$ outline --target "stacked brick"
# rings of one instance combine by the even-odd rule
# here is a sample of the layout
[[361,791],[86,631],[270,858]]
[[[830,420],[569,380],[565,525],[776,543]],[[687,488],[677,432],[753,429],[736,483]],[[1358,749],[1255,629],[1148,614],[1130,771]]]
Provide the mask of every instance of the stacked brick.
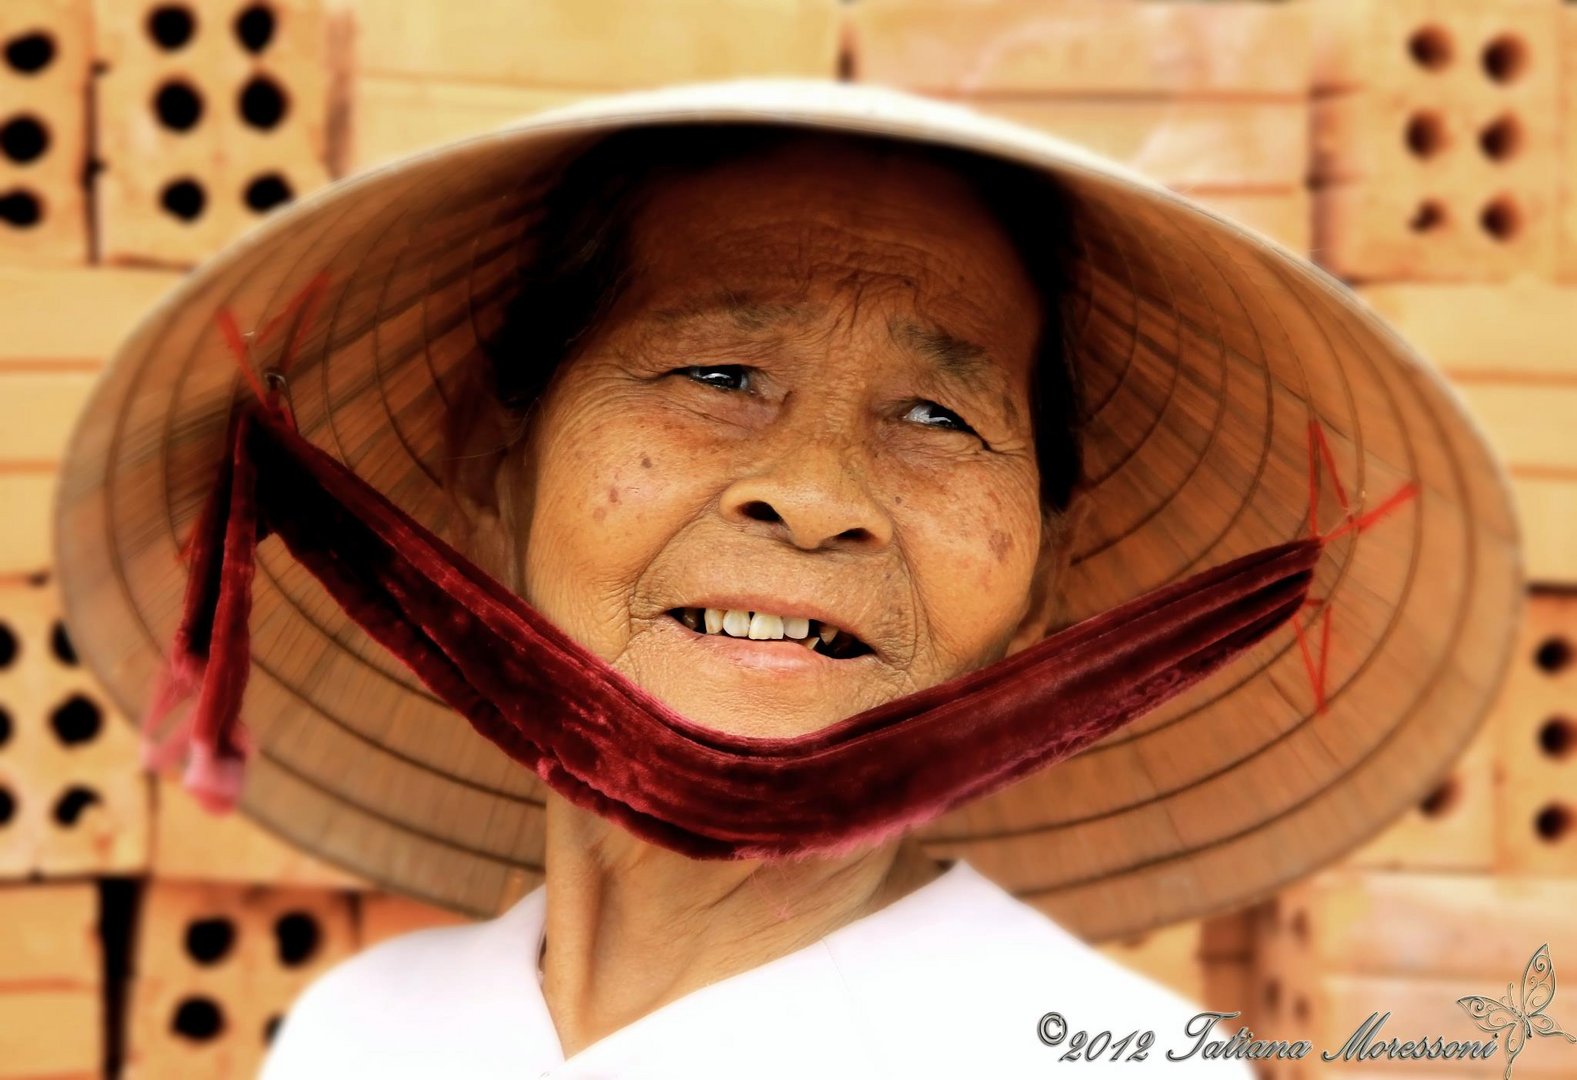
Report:
[[109,262],[189,266],[218,250],[274,208],[328,181],[331,29],[320,0],[197,0],[151,5],[143,0],[99,0],[98,29],[101,65],[97,99],[99,152],[103,170],[96,183],[96,204],[103,258]]
[[156,882],[145,891],[138,918],[126,1078],[255,1076],[270,1041],[296,995],[319,974],[354,951],[354,924],[349,897],[329,891],[270,887],[240,888],[226,885]]
[[1577,594],[1551,593],[1534,597],[1508,686],[1492,724],[1499,737],[1498,750],[1504,776],[1499,798],[1497,867],[1516,876],[1577,878]]
[[543,109],[602,93],[674,83],[740,76],[832,78],[838,72],[840,3],[836,0],[673,0],[658,5],[641,0],[539,0],[527,5],[505,0],[474,0],[463,5],[438,5],[425,0],[351,0],[356,16],[355,73],[351,88],[352,124],[342,164],[349,170],[377,163],[429,145],[493,129]]
[[1577,282],[1577,5],[1568,4],[1560,9],[1557,28],[1559,53],[1558,130],[1558,233],[1556,257],[1556,274],[1561,281]]
[[137,768],[132,728],[115,711],[80,665],[60,617],[55,591],[44,577],[0,583],[0,878],[24,878],[33,874],[60,875],[115,874],[141,870],[147,860],[148,796],[146,781]]
[[1350,280],[1504,280],[1526,273],[1552,275],[1557,244],[1558,2],[1542,0],[1336,0],[1321,7],[1315,68],[1314,155],[1317,248],[1327,268]]
[[1115,158],[1303,253],[1309,249],[1309,215],[1307,181],[1311,14],[1308,4],[1112,2],[1104,0],[1047,0],[1032,4],[1001,0],[964,4],[943,0],[860,0],[849,8],[849,41],[855,78],[925,92],[1035,126]]
[[1559,586],[1577,581],[1577,545],[1570,540],[1577,527],[1577,458],[1569,424],[1577,399],[1571,374],[1577,367],[1577,280],[1555,282],[1527,275],[1506,283],[1421,283],[1397,281],[1361,286],[1358,292],[1452,379],[1507,465],[1523,529],[1528,574],[1535,583]]
[[178,279],[171,273],[51,265],[0,267],[0,410],[0,530],[0,578],[48,570],[49,518],[55,469],[76,415],[96,375],[121,337]]
[[81,263],[88,259],[89,237],[85,179],[88,132],[88,92],[92,39],[89,0],[11,0],[0,7],[0,262]]
[[103,957],[98,934],[98,891],[92,883],[0,884],[0,1077],[4,1080],[79,1080],[103,1075],[106,1031]]

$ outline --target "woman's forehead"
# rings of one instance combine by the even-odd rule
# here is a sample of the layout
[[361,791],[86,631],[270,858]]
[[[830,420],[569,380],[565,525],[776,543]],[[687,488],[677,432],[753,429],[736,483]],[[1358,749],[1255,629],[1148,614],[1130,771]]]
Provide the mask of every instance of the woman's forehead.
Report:
[[654,183],[632,223],[633,286],[626,311],[673,327],[707,324],[745,331],[811,325],[829,316],[879,323],[906,341],[966,367],[974,356],[1029,357],[1040,325],[1040,301],[1008,235],[965,181],[940,166],[809,140]]

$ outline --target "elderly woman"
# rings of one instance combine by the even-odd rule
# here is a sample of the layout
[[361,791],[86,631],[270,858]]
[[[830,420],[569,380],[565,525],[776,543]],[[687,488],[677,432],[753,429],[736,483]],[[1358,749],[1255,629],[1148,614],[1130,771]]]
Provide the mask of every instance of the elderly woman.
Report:
[[[301,997],[277,1037],[266,1076],[1013,1076],[1151,1064],[1164,1075],[1248,1076],[1245,1057],[1297,1055],[1297,1029],[1254,1033],[1123,969],[1069,931],[1110,936],[1241,901],[1347,848],[1422,793],[1470,732],[1497,673],[1516,572],[1498,477],[1450,399],[1394,340],[1286,253],[1067,146],[872,90],[772,86],[690,91],[551,120],[400,165],[298,208],[190,285],[128,345],[81,427],[62,502],[62,559],[76,621],[95,603],[175,627],[174,580],[143,549],[84,537],[91,520],[130,534],[123,492],[162,475],[168,520],[190,521],[185,609],[146,724],[155,732],[183,695],[198,695],[181,733],[190,786],[389,886],[492,919],[395,938],[334,969]],[[117,689],[149,681],[114,660],[118,627],[78,633]],[[1470,566],[1473,585],[1413,591],[1413,576]],[[108,560],[149,585],[93,596]],[[1438,626],[1447,611],[1482,624],[1467,635]],[[158,430],[155,455],[127,438]]]

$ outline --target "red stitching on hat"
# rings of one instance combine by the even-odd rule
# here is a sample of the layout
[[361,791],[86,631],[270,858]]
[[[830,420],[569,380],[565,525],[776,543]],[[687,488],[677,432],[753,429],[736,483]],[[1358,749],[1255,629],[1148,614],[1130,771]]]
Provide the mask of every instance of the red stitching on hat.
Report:
[[276,316],[257,333],[256,340],[259,345],[264,344],[285,321],[300,308],[304,311],[293,332],[279,364],[279,372],[284,375],[295,360],[301,341],[301,336],[316,318],[317,308],[329,283],[327,271],[320,271],[291,300],[280,314]]
[[[1405,502],[1419,494],[1419,487],[1415,481],[1409,481],[1373,508],[1355,518],[1335,460],[1320,422],[1316,417],[1309,420],[1309,526],[1312,535],[1324,544],[1350,529],[1359,534],[1393,512]],[[1329,599],[1307,596],[1303,605],[1323,604],[1319,617],[1320,644],[1317,661],[1311,650],[1304,629],[1296,615],[1290,620],[1315,700],[1315,712],[1320,715],[1327,711],[1327,678],[1331,636],[1332,609]],[[1328,532],[1322,534],[1318,527],[1318,501],[1320,482],[1323,475],[1329,476],[1339,504],[1344,512],[1344,518]],[[1322,459],[1326,469],[1319,469]]]
[[[280,376],[286,375],[297,357],[304,333],[314,322],[329,281],[327,271],[321,271],[293,296],[282,311],[253,333],[252,340],[258,346],[264,345],[285,322],[299,312],[289,339],[274,370]],[[234,312],[229,307],[221,307],[216,314],[216,323],[238,367],[260,403],[283,418],[293,429],[297,426],[287,398],[282,400],[277,385],[266,388],[252,367],[249,344],[239,328]]]
[[259,401],[266,404],[268,400],[268,396],[258,376],[251,366],[248,347],[233,312],[227,307],[221,307],[217,313],[216,318],[217,325],[242,375]]

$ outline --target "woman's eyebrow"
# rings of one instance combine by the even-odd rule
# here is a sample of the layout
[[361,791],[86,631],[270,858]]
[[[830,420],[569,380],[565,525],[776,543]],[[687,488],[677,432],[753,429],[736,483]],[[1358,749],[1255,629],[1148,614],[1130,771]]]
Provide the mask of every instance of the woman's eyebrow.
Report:
[[653,312],[651,317],[656,321],[670,327],[688,323],[725,319],[740,330],[748,332],[760,331],[782,323],[796,320],[807,314],[808,308],[798,304],[762,302],[739,292],[727,291],[713,295],[701,297]]
[[976,390],[1001,390],[1005,381],[1000,369],[983,346],[956,336],[933,326],[926,326],[909,320],[895,319],[889,325],[893,340],[931,362],[943,375],[951,377]]

